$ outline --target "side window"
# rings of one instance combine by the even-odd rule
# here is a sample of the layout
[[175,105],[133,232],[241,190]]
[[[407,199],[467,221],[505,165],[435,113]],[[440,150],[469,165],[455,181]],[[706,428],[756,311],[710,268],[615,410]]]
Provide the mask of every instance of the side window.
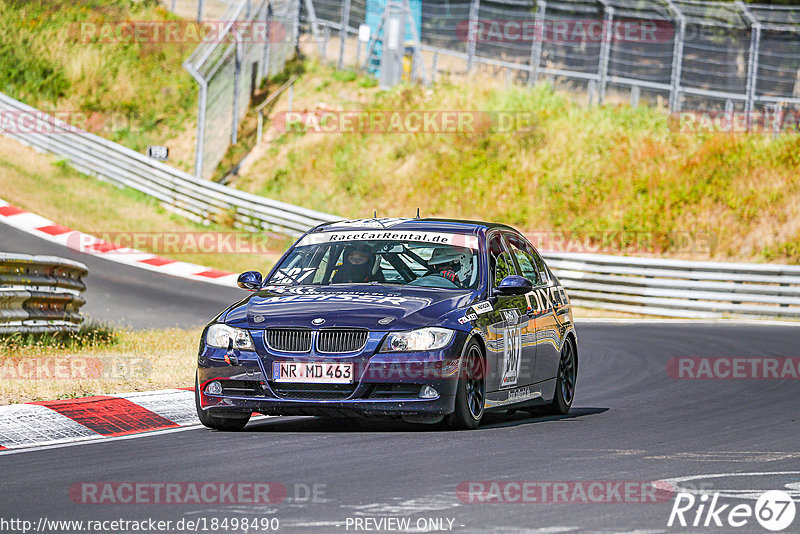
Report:
[[535,286],[540,285],[543,279],[540,274],[535,261],[535,257],[538,257],[529,245],[514,234],[507,234],[507,239],[513,253],[522,272],[522,276],[526,278]]
[[502,240],[500,234],[496,234],[490,238],[489,245],[489,260],[490,274],[495,288],[498,286],[502,279],[509,275],[516,274],[513,261]]

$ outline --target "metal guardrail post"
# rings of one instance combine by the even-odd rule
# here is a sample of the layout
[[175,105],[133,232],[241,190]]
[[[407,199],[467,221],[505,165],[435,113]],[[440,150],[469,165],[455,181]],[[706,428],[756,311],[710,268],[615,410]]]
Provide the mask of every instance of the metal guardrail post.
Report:
[[0,334],[20,332],[38,333],[76,330],[82,321],[79,308],[86,302],[81,295],[86,288],[82,278],[88,274],[88,269],[84,264],[67,259],[51,256],[33,256],[21,254],[0,253]]
[[345,0],[342,9],[342,14],[340,24],[340,35],[339,52],[337,64],[337,68],[341,70],[344,68],[344,61],[345,47],[349,31],[349,20],[350,16],[351,0]]
[[204,4],[204,0],[198,0],[197,22],[201,22],[203,19]]
[[746,87],[745,114],[747,132],[751,130],[752,124],[755,94],[757,87],[758,71],[760,48],[761,24],[743,2],[739,1],[734,3],[743,13],[750,23],[751,27],[751,39],[749,51]]
[[604,23],[603,38],[601,44],[599,55],[598,76],[599,80],[598,95],[598,104],[602,104],[604,100],[606,92],[608,69],[611,42],[613,38],[613,21],[614,7],[608,4],[606,0],[600,0],[604,7]]
[[538,79],[540,68],[543,42],[545,38],[545,33],[544,20],[547,4],[545,0],[540,0],[537,4],[537,11],[535,17],[534,37],[531,49],[530,66],[528,85],[533,85]]
[[677,32],[674,32],[674,40],[670,87],[669,108],[671,112],[676,112],[680,111],[681,105],[681,93],[680,93],[685,36],[686,20],[684,14],[674,2],[673,0],[666,0],[667,4],[674,14],[678,25]]
[[472,0],[470,4],[468,27],[467,57],[466,64],[466,72],[470,72],[473,66],[477,40],[477,29],[480,5],[480,0]]

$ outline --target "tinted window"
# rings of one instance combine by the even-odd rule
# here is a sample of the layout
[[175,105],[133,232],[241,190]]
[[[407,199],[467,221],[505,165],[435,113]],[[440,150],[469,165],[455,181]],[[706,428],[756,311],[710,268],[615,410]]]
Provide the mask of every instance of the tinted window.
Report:
[[489,253],[490,275],[494,284],[494,288],[498,286],[502,279],[509,275],[517,274],[512,259],[503,242],[500,234],[495,234],[490,238],[488,251]]
[[507,240],[520,268],[522,276],[526,278],[535,286],[542,283],[542,278],[539,273],[535,258],[538,257],[529,244],[514,234],[506,234]]

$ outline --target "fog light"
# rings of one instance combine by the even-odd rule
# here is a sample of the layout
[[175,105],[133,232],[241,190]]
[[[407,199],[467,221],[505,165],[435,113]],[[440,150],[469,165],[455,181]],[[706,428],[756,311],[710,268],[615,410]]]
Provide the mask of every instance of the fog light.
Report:
[[421,389],[419,394],[419,398],[426,399],[431,399],[439,397],[438,391],[434,388],[425,384]]
[[206,393],[212,395],[221,395],[223,391],[220,382],[216,381],[213,381],[206,385],[205,390]]

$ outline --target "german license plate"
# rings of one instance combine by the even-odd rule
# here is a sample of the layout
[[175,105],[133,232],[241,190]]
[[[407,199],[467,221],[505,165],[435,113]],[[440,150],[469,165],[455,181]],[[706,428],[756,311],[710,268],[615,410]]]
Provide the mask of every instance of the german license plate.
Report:
[[280,382],[309,383],[336,383],[345,384],[353,382],[353,363],[329,363],[307,362],[273,362],[272,375],[273,381]]

